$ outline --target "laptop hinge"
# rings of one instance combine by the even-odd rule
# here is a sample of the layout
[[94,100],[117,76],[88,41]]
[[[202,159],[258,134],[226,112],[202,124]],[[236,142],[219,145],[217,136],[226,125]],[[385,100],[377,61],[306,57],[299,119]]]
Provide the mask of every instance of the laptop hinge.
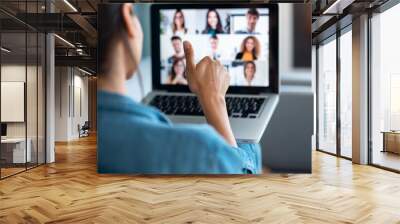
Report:
[[153,90],[154,92],[161,93],[167,93],[170,91],[164,90]]

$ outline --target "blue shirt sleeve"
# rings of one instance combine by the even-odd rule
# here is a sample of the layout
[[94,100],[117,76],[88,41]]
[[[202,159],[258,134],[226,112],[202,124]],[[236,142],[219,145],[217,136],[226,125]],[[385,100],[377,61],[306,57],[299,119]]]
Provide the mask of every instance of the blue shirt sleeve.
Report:
[[[104,135],[100,139],[101,153],[99,153],[99,172],[104,173],[133,173],[156,174],[258,174],[261,172],[260,153],[260,146],[252,144],[240,144],[238,148],[231,147],[210,125],[175,125],[168,123],[140,120],[133,125],[129,122],[117,125],[121,134],[117,134],[117,130],[113,128],[109,130],[116,130],[115,133]],[[109,135],[113,139],[107,139]],[[112,145],[106,143],[112,142]]]
[[[170,161],[165,166],[171,165],[170,173],[179,173],[183,169],[189,173],[194,173],[237,174],[244,174],[248,173],[257,174],[261,172],[260,155],[260,149],[258,145],[252,144],[239,144],[237,148],[228,145],[224,139],[209,125],[164,125],[161,127],[157,127],[158,131],[158,135],[162,138],[167,137],[166,141],[171,145],[169,147],[170,153],[164,152],[163,156],[170,159],[163,161]],[[160,161],[161,165],[164,162]],[[176,166],[172,165],[170,164],[176,164]]]

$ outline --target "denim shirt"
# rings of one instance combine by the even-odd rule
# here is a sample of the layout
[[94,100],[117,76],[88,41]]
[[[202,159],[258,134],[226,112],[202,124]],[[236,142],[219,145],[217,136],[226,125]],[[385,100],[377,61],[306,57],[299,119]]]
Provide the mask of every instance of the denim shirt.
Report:
[[243,174],[250,173],[257,174],[261,172],[261,156],[259,144],[241,144],[236,148],[231,146],[210,126],[206,124],[197,125],[193,124],[172,124],[166,116],[154,108],[137,103],[125,96],[100,90],[97,95],[98,105],[98,140],[98,154],[98,173],[161,174]]

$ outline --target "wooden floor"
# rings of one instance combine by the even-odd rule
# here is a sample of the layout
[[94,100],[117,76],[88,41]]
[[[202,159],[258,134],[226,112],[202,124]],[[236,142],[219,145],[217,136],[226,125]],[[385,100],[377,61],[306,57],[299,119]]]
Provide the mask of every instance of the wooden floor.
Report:
[[4,177],[10,176],[17,173],[22,172],[26,170],[25,167],[23,168],[1,168],[1,175],[2,179]]
[[40,167],[0,181],[0,223],[173,223],[382,223],[400,223],[400,175],[369,166],[352,165],[350,161],[340,159],[321,153],[313,152],[313,175],[278,175],[219,177],[153,177],[100,175],[96,173],[96,142],[94,137],[66,144],[58,144],[56,148],[57,163]]
[[389,152],[384,152],[377,150],[373,152],[373,163],[379,165],[393,169],[398,170],[400,170],[400,154],[397,154]]

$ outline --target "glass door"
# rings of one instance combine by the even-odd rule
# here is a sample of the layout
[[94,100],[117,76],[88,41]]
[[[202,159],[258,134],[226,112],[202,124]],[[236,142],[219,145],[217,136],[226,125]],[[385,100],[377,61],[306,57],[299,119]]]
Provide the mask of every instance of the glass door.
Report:
[[340,89],[339,93],[340,99],[340,137],[340,156],[348,158],[352,158],[352,34],[351,25],[341,32],[341,35],[339,39],[340,47],[340,67]]
[[1,120],[2,128],[1,151],[1,174],[3,178],[26,170],[26,162],[30,160],[31,151],[27,150],[30,144],[27,140],[26,107],[26,92],[27,68],[26,63],[27,59],[26,36],[25,30],[20,32],[2,32],[1,37],[1,45],[3,50],[1,52]]
[[[0,45],[1,49],[0,60],[0,113],[1,133],[0,156],[0,179],[4,178],[37,166],[37,165],[45,163],[45,94],[46,90],[45,81],[45,60],[46,56],[45,49],[46,40],[44,34],[20,20],[16,19],[8,14],[0,12],[0,16],[9,23],[0,23]],[[31,13],[43,13],[45,9],[44,6],[45,1],[21,1],[17,2],[10,1],[6,2],[1,2],[0,6],[8,6],[18,11],[22,17],[24,12]]]
[[320,44],[317,50],[318,76],[318,118],[317,149],[323,151],[334,154],[336,154],[337,148],[337,137],[336,133],[337,131],[336,114],[337,88],[336,55],[336,36],[333,36],[324,43]]

